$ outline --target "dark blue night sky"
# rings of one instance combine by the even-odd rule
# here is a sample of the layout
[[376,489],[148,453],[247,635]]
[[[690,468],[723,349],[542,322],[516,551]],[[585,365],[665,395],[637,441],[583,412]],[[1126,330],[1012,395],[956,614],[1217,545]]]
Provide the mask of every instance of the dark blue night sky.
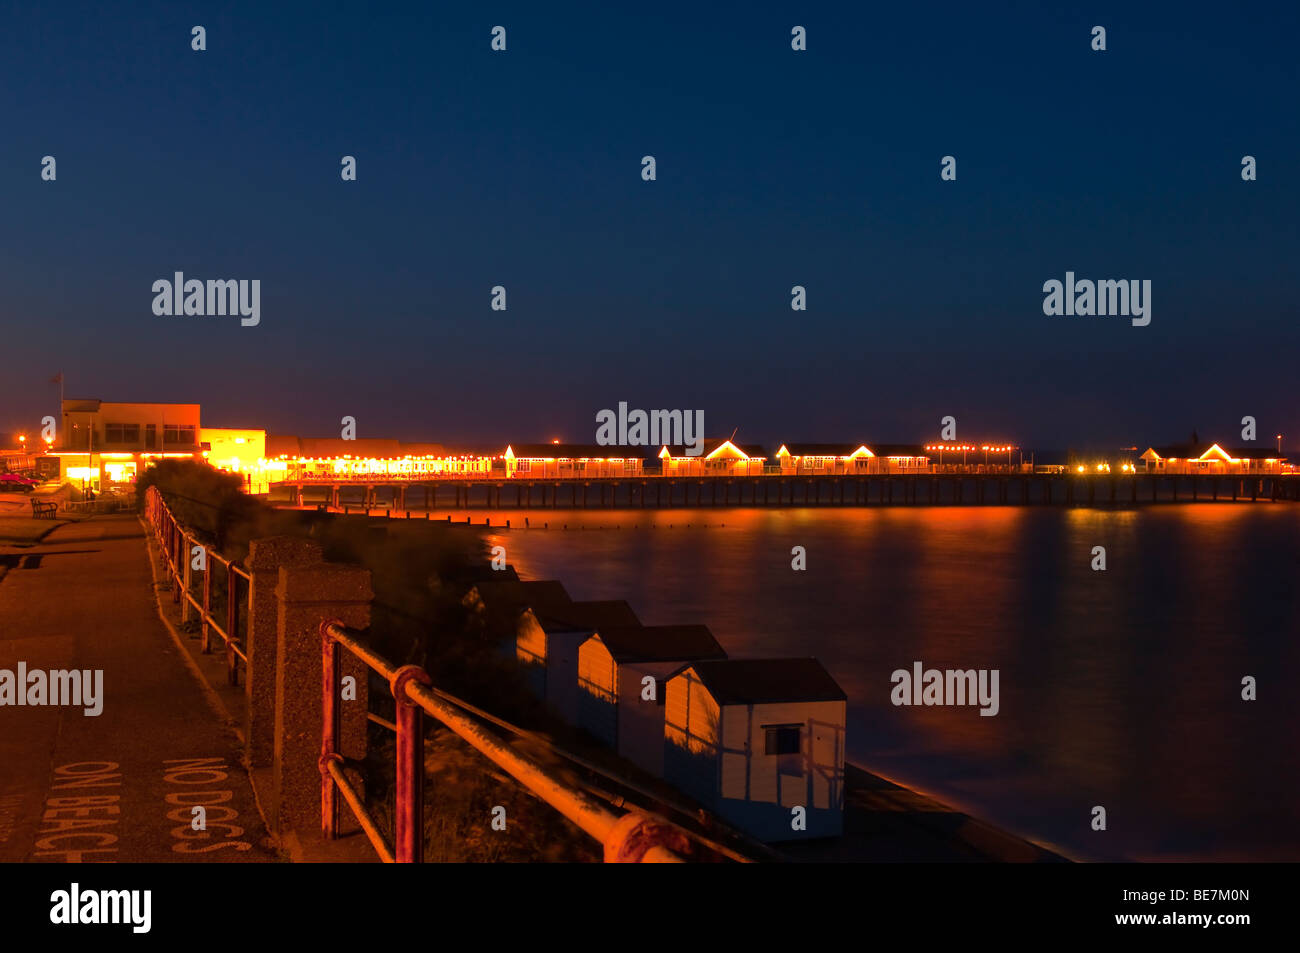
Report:
[[[1262,443],[1279,431],[1300,448],[1296,371],[1300,329],[1300,142],[1294,5],[1078,4],[1050,11],[1031,4],[408,4],[45,4],[0,12],[0,316],[0,431],[29,427],[58,405],[52,374],[65,372],[68,397],[201,402],[205,424],[336,437],[343,414],[358,418],[358,436],[467,442],[594,439],[596,412],[605,407],[703,408],[709,433],[761,442],[800,439],[914,441],[937,438],[941,416],[955,415],[960,439],[1003,438],[1028,446],[1161,444],[1199,434],[1238,444],[1241,416],[1257,416]],[[178,270],[197,278],[262,280],[261,326],[244,329],[235,317],[155,317],[151,283]],[[1133,328],[1125,317],[1045,317],[1042,284],[1069,271],[1087,278],[1150,279],[1152,324]],[[507,287],[508,312],[489,309],[491,286]],[[807,287],[808,312],[790,311],[790,288]],[[940,157],[957,157],[957,182],[940,181]],[[357,156],[358,181],[340,180],[342,155]],[[507,27],[508,52],[490,51],[490,29]],[[808,28],[808,51],[790,50],[792,25]],[[1241,157],[1256,156],[1259,181],[1242,182]],[[41,181],[40,158],[56,156],[58,181]],[[658,181],[642,182],[640,158],[656,156]],[[1107,27],[1107,51],[1089,49],[1093,25]],[[192,25],[207,28],[207,51],[190,50]]]

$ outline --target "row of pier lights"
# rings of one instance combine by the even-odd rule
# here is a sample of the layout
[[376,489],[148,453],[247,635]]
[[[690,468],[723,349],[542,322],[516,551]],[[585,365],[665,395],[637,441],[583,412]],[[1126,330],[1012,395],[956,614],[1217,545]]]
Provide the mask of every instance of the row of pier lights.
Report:
[[817,477],[822,476],[852,477],[911,476],[943,474],[992,475],[1118,475],[1249,476],[1298,472],[1285,458],[1271,450],[1224,450],[1216,444],[1186,456],[1160,456],[1153,448],[1139,456],[1134,446],[1109,455],[1072,455],[1067,463],[1040,463],[1015,445],[943,443],[893,447],[876,454],[863,444],[853,451],[847,445],[830,450],[790,453],[784,444],[772,459],[725,441],[710,453],[697,456],[671,456],[666,448],[659,456],[641,457],[616,448],[550,446],[526,456],[409,456],[398,458],[337,457],[264,460],[270,483],[463,482],[636,479],[657,480]]
[[[523,445],[495,457],[303,458],[281,461],[282,473],[270,484],[272,496],[284,499],[283,483],[297,505],[378,507],[383,495],[387,509],[421,508],[417,496],[423,488],[423,508],[484,506],[559,507],[611,506],[766,505],[995,502],[1000,503],[1111,501],[1190,497],[1216,499],[1289,499],[1295,494],[1287,479],[1298,471],[1272,449],[1224,449],[1217,444],[1151,448],[1139,455],[1136,447],[1122,448],[1109,458],[1077,457],[1066,463],[1042,464],[1014,444],[941,442],[919,445],[784,444],[774,454],[728,441],[710,441],[694,457],[666,447],[656,455],[632,455],[628,448],[569,445]],[[410,503],[407,490],[415,490],[418,502]],[[455,498],[449,505],[438,498],[450,494]]]

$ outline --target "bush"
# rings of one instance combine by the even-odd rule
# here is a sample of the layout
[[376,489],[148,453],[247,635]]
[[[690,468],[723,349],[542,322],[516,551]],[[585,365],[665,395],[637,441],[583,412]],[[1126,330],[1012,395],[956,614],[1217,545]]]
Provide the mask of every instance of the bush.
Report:
[[238,526],[258,525],[265,517],[266,506],[243,492],[242,482],[237,476],[220,471],[206,464],[190,460],[163,460],[143,472],[137,482],[137,507],[143,507],[148,487],[156,486],[163,495],[174,516],[185,527],[209,540],[218,551],[225,552]]
[[356,564],[370,570],[375,594],[371,631],[371,645],[395,663],[426,665],[447,690],[465,692],[480,700],[492,700],[505,668],[495,653],[495,644],[468,630],[460,598],[476,578],[486,572],[487,557],[484,539],[474,530],[439,523],[375,520],[308,511],[279,510],[245,493],[240,478],[192,460],[165,460],[143,472],[137,483],[137,505],[142,505],[149,486],[157,486],[178,522],[228,559],[243,560],[253,539],[275,536],[300,536],[317,540],[327,561]]

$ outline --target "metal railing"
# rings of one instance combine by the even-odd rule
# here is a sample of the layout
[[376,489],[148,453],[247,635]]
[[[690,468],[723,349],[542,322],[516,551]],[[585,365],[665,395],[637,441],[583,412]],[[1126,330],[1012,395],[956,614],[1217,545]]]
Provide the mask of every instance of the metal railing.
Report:
[[[333,619],[320,624],[322,643],[322,740],[319,767],[321,774],[322,832],[328,840],[338,836],[342,805],[346,803],[383,862],[411,863],[423,861],[424,715],[430,715],[602,845],[605,862],[682,863],[693,842],[735,860],[749,860],[731,848],[684,828],[651,810],[619,810],[624,799],[588,785],[586,790],[566,781],[536,759],[509,746],[483,726],[490,723],[525,737],[532,735],[434,687],[426,671],[417,665],[395,666],[364,643],[360,633]],[[202,628],[202,652],[211,652],[210,631],[215,631],[225,643],[228,681],[238,685],[238,663],[249,663],[238,634],[240,606],[247,610],[249,574],[230,560],[215,552],[179,523],[156,487],[147,489],[144,512],[158,544],[159,560],[173,589],[173,602],[197,611]],[[369,711],[366,719],[396,732],[396,780],[393,840],[390,844],[344,771],[340,751],[340,651],[345,649],[387,681],[395,703],[396,719],[391,722]],[[225,567],[224,621],[213,612],[213,562]],[[195,546],[205,553],[207,571],[194,569]],[[604,771],[556,747],[552,750],[599,773]],[[201,595],[194,595],[193,572],[202,572]]]
[[[360,641],[360,633],[336,620],[323,620],[320,627],[323,666],[322,749],[320,768],[322,779],[322,832],[327,839],[337,838],[342,800],[350,809],[383,861],[415,864],[423,860],[424,715],[429,714],[602,845],[605,862],[682,863],[691,843],[683,829],[640,811],[617,812],[592,795],[565,782],[538,761],[509,746],[483,728],[471,707],[435,688],[424,669],[416,665],[394,666]],[[396,731],[396,790],[392,847],[342,770],[343,758],[337,749],[339,734],[340,651],[345,649],[387,680],[396,705],[396,719],[392,723],[371,714],[368,719]]]
[[[239,631],[239,612],[242,601],[247,619],[250,574],[187,532],[173,516],[157,487],[151,486],[147,491],[144,511],[158,542],[161,563],[172,585],[173,602],[183,606],[183,620],[187,621],[190,606],[198,612],[201,629],[201,652],[211,654],[210,632],[215,631],[225,645],[228,684],[236,687],[239,683],[238,665],[242,661],[246,667],[248,660]],[[224,619],[219,621],[212,611],[214,563],[224,567]],[[204,569],[194,569],[193,548],[196,544],[202,550]],[[201,595],[193,594],[193,576],[197,571],[202,574]]]

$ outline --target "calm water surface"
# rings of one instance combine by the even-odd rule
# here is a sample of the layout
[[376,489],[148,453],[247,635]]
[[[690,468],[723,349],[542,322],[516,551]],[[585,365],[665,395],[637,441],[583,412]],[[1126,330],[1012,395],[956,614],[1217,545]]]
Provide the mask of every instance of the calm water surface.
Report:
[[[551,527],[495,534],[523,578],[559,578],[575,599],[627,598],[646,624],[706,622],[732,657],[815,655],[849,694],[849,759],[1075,857],[1093,859],[1300,859],[1300,624],[1300,506],[1209,504],[1117,510],[995,507],[965,508],[499,512],[491,523],[549,520]],[[981,718],[977,708],[895,707],[890,703],[891,673],[920,659],[926,667],[1000,670],[1000,713]],[[1106,807],[1108,831],[1091,831],[1092,806]],[[1241,700],[1241,679],[1257,678],[1259,701]],[[1092,571],[1092,547],[1105,546],[1108,570]],[[791,548],[807,550],[807,571],[791,570]]]

